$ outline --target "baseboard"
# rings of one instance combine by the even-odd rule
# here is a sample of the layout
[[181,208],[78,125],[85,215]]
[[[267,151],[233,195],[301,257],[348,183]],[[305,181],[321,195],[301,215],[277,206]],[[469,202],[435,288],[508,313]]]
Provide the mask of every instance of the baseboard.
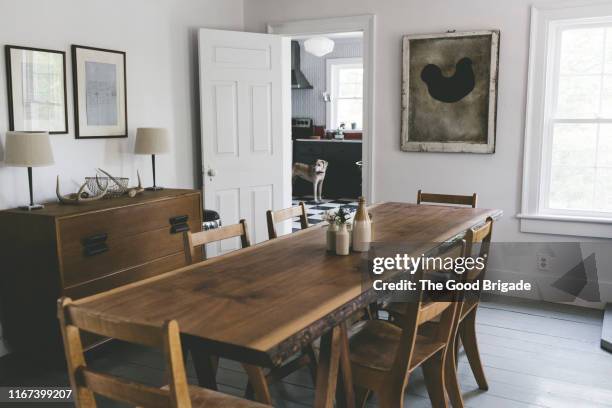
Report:
[[604,313],[604,317],[602,327],[601,344],[601,348],[607,351],[612,353],[612,303],[607,303]]

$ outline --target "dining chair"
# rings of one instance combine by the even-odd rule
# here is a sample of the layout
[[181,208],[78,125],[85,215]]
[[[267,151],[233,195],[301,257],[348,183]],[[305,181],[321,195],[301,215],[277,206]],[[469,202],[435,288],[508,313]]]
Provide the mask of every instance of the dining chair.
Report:
[[269,239],[274,239],[278,237],[276,229],[276,224],[297,217],[299,217],[301,229],[305,229],[309,227],[305,205],[302,201],[298,206],[294,206],[292,207],[274,211],[268,210],[266,214]]
[[477,195],[475,192],[472,196],[460,195],[438,194],[427,193],[423,193],[422,190],[418,190],[417,197],[417,204],[426,203],[432,203],[449,204],[471,206],[472,208],[476,208],[477,200]]
[[241,219],[239,223],[220,227],[216,229],[212,229],[194,233],[190,231],[185,231],[183,236],[185,257],[187,265],[192,264],[194,260],[198,259],[196,249],[210,243],[236,237],[240,237],[241,243],[241,247],[245,248],[250,246],[250,242],[246,220]]
[[[477,290],[465,292],[463,301],[458,312],[458,323],[457,332],[453,340],[453,346],[450,353],[448,369],[455,373],[455,375],[449,374],[446,384],[448,394],[454,408],[463,408],[460,386],[456,374],[456,366],[460,344],[462,344],[472,371],[480,390],[488,390],[488,385],[479,352],[476,331],[476,313],[479,303],[482,287],[482,281],[485,275],[488,262],[493,226],[493,218],[487,218],[486,222],[480,226],[474,227],[468,230],[465,237],[466,245],[466,257],[472,257],[475,246],[479,245],[479,250],[475,256],[484,259],[483,268],[476,267],[467,272],[465,278],[468,283],[477,281],[481,282]],[[388,310],[393,321],[401,321],[406,311],[401,309],[395,302]],[[432,321],[423,325],[423,333],[430,333],[436,329],[437,322]]]
[[[454,346],[453,341],[458,323],[458,309],[463,300],[460,291],[448,291],[445,297],[434,301],[426,300],[423,288],[418,284],[410,299],[405,300],[406,312],[394,323],[382,320],[370,320],[363,322],[363,326],[349,341],[349,351],[353,380],[356,390],[357,407],[363,407],[371,391],[377,395],[379,406],[383,408],[391,407],[396,408],[404,406],[404,394],[411,372],[422,366],[432,407],[447,407],[445,385],[447,373],[456,374],[446,368],[449,352]],[[435,331],[428,336],[421,335],[420,326],[435,319],[439,321]],[[466,243],[463,239],[447,254],[457,257],[465,255]],[[420,268],[413,276],[414,281],[418,282],[423,279],[424,271]],[[457,275],[457,280],[464,281],[464,275]]]
[[[74,306],[70,298],[64,297],[58,300],[58,317],[63,338],[69,378],[75,404],[79,408],[96,408],[95,395],[103,396],[112,400],[138,406],[153,408],[228,407],[250,408],[267,407],[265,405],[224,394],[211,390],[189,385],[187,382],[178,323],[174,320],[167,321],[162,326],[121,320],[98,314],[91,313]],[[107,337],[163,350],[169,384],[161,388],[157,388],[134,382],[89,368],[86,363],[80,336],[81,330]]]

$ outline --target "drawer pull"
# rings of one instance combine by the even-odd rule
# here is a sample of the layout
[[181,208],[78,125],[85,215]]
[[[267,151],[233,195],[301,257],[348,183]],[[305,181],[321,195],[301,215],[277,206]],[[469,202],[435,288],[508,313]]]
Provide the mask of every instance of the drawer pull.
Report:
[[181,233],[189,230],[188,219],[188,215],[179,215],[181,216],[176,216],[169,219],[169,222],[171,226],[170,233],[172,234]]
[[108,251],[109,250],[108,246],[106,242],[108,236],[105,232],[104,234],[99,234],[82,239],[82,244],[84,248],[84,255],[88,257],[97,255]]

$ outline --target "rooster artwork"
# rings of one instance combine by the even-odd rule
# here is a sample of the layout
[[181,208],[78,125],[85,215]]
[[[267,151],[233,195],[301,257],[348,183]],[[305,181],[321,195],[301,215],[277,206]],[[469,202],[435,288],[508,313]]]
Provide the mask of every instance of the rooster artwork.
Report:
[[495,141],[497,74],[499,46],[499,31],[479,31],[464,33],[449,32],[444,34],[428,35],[413,35],[405,36],[403,42],[402,134],[401,147],[406,151],[494,153]]

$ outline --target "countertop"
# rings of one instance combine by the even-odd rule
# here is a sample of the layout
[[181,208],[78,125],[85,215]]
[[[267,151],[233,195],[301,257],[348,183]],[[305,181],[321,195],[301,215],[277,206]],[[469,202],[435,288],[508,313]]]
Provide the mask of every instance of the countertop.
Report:
[[341,140],[329,139],[295,139],[295,141],[306,142],[310,142],[331,143],[362,143],[362,139],[345,139]]

